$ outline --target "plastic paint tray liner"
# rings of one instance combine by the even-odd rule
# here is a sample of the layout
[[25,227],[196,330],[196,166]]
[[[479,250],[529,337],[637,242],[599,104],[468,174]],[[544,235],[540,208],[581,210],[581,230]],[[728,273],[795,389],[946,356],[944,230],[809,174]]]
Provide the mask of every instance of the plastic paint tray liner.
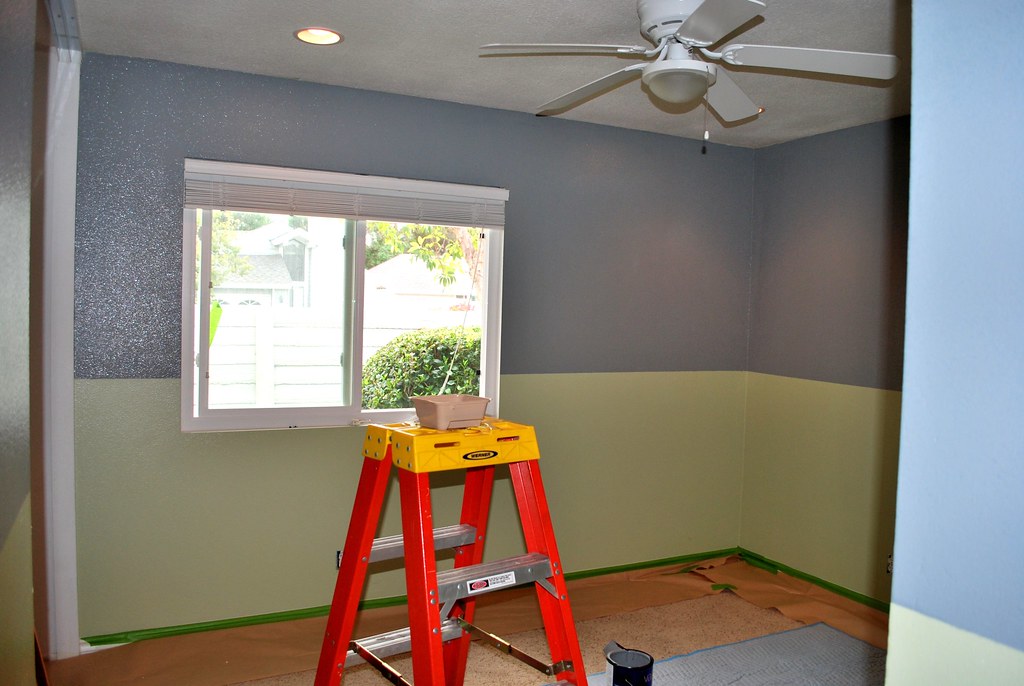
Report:
[[423,396],[415,396],[411,398],[414,404],[420,424],[425,427],[443,430],[459,428],[475,427],[482,423],[489,400],[488,398],[468,395],[453,394],[449,395]]

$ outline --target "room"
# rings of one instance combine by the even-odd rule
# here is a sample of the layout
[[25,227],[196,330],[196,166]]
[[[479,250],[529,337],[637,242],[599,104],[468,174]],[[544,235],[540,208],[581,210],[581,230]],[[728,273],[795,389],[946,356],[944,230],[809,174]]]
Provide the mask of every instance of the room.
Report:
[[[361,431],[348,428],[229,434],[182,434],[179,426],[182,159],[195,157],[507,187],[500,413],[537,426],[564,563],[575,572],[741,547],[882,603],[899,604],[900,570],[906,567],[905,607],[965,631],[1001,656],[1002,674],[1020,673],[1019,596],[1008,604],[975,589],[967,594],[981,611],[935,605],[925,589],[961,589],[921,571],[924,540],[947,550],[996,556],[996,576],[1013,567],[1014,515],[998,495],[1020,485],[1020,466],[1005,463],[1006,446],[987,445],[995,468],[967,477],[985,506],[954,508],[949,536],[919,530],[935,513],[935,474],[902,459],[922,436],[910,433],[908,411],[905,388],[915,340],[904,333],[908,225],[914,231],[915,126],[907,116],[827,131],[764,147],[730,146],[721,126],[704,152],[700,135],[684,137],[515,111],[85,51],[81,63],[73,252],[73,379],[63,378],[73,397],[74,639],[323,607],[334,577],[333,556],[351,503]],[[29,439],[25,435],[13,463],[25,481],[7,480],[12,564],[31,563],[27,508]],[[1021,278],[998,259],[1021,245],[1004,228],[1020,211],[1011,195],[985,226],[992,234],[993,263],[978,288],[1000,308],[985,279],[1001,273],[1011,294]],[[1019,141],[1008,128],[1009,148],[992,145],[986,132],[971,126],[947,153],[968,159],[991,144],[998,164]],[[947,28],[941,15],[913,30],[916,88],[920,47],[930,49]],[[367,592],[372,598],[400,594],[400,577],[383,575]],[[515,533],[492,531],[488,545],[497,555],[519,545]],[[1006,183],[986,172],[980,198],[993,198]],[[1020,341],[1019,325],[993,326],[993,336]],[[498,486],[495,517],[512,508],[510,493]],[[1019,362],[997,357],[1009,380],[1019,382]],[[1011,417],[1015,401],[996,392],[998,414]],[[965,445],[953,444],[950,466],[971,459]],[[1003,440],[1019,453],[1020,431],[1005,427]],[[28,298],[19,301],[14,323],[28,317]],[[977,90],[1007,106],[1020,99]],[[896,539],[904,507],[909,539]],[[991,33],[999,11],[977,21]],[[950,114],[934,125],[966,126]],[[3,121],[30,132],[24,116]],[[920,667],[907,651],[910,674]]]

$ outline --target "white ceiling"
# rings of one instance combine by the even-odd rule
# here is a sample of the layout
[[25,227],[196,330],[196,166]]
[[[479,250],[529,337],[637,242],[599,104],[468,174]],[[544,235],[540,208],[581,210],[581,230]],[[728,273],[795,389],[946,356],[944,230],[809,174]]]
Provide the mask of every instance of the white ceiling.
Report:
[[[300,0],[74,0],[83,51],[154,59],[531,113],[543,103],[630,63],[634,58],[589,55],[480,57],[478,46],[493,42],[563,42],[647,45],[639,30],[634,0]],[[766,13],[727,37],[729,41],[897,54],[904,64],[895,80],[879,85],[861,80],[832,77],[792,76],[730,66],[732,79],[766,112],[752,122],[726,127],[712,115],[707,119],[712,142],[745,147],[759,147],[908,114],[910,99],[910,0],[768,0]],[[697,139],[704,137],[705,108],[673,109],[648,97],[638,79],[558,115],[563,118]],[[345,35],[341,44],[325,47],[308,47],[292,37],[295,30],[310,25],[331,27]]]

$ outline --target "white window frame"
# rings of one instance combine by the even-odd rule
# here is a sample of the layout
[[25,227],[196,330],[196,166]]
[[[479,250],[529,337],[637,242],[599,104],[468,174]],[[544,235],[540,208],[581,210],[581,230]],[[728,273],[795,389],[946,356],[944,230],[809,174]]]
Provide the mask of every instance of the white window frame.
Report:
[[[367,220],[400,221],[474,227],[484,231],[487,261],[487,286],[484,307],[484,346],[481,352],[481,390],[490,399],[487,414],[498,415],[504,211],[509,192],[505,189],[383,177],[200,160],[185,159],[186,189],[183,216],[181,402],[181,430],[186,432],[331,427],[408,421],[416,416],[413,409],[366,410],[361,407],[361,369],[365,224]],[[196,248],[196,210],[204,208],[288,214],[344,217],[356,221],[354,252],[355,268],[351,285],[352,308],[348,362],[353,368],[350,404],[336,407],[304,407],[211,409],[194,406],[196,371],[194,344],[197,326],[201,332],[209,330],[209,307],[199,307],[200,321],[195,321]],[[200,276],[202,302],[209,303],[209,273]],[[199,263],[204,271],[209,269],[210,257],[208,252]],[[199,369],[205,369],[205,351]],[[204,251],[211,245],[208,240],[203,242]]]

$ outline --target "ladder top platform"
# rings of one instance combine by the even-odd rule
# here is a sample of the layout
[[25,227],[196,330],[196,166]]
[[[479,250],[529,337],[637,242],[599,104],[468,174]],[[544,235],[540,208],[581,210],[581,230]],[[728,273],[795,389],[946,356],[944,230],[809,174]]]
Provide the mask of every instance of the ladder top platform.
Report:
[[373,424],[368,426],[363,451],[364,457],[380,460],[386,459],[388,445],[392,446],[393,464],[401,469],[417,473],[446,471],[540,459],[534,427],[486,416],[480,426],[448,430],[439,430],[406,423],[398,424]]

